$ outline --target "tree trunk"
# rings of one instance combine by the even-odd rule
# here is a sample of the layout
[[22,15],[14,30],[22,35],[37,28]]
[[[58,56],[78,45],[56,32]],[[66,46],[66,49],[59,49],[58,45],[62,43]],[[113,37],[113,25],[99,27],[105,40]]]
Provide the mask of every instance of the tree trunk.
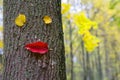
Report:
[[85,58],[86,60],[85,56],[86,58],[85,54],[84,43],[81,38],[81,42],[82,54],[82,60],[83,72],[83,80],[86,80],[86,63]]
[[104,37],[104,43],[105,55],[105,73],[108,80],[111,80],[111,76],[109,63],[109,47],[107,43],[108,42],[106,37],[107,35]]
[[[65,65],[64,47],[63,36],[62,26],[61,17],[61,1],[59,0],[11,0],[4,0],[4,41],[5,47],[4,45],[5,62],[5,66],[3,80],[66,80]],[[35,54],[26,50],[24,47],[27,43],[35,42],[36,41],[42,41],[48,43],[49,47],[49,49],[53,49],[46,54],[44,55]],[[27,21],[23,27],[17,27],[15,24],[15,18],[21,13],[26,15]],[[52,23],[50,24],[45,24],[43,20],[43,17],[47,15],[50,16],[52,19]]]
[[94,80],[93,73],[91,69],[90,61],[90,57],[89,52],[86,51],[86,78],[87,76],[86,80]]
[[69,27],[69,34],[70,46],[70,57],[71,61],[70,59],[71,65],[71,72],[70,70],[71,74],[71,79],[69,80],[74,80],[74,73],[73,69],[74,65],[73,58],[73,47],[72,34],[72,30],[71,21],[68,21]]
[[98,78],[99,76],[98,80],[103,80],[103,79],[102,66],[101,61],[100,50],[100,46],[98,46],[97,51],[97,59],[98,59],[97,63],[96,67],[97,65]]

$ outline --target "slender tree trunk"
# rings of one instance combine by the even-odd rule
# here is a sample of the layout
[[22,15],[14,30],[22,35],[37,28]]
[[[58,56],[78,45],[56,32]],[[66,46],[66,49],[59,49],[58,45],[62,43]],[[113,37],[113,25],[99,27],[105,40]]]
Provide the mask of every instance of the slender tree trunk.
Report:
[[90,62],[90,56],[88,52],[86,52],[86,74],[87,74],[86,78],[87,76],[86,80],[94,80],[93,73],[91,69]]
[[[98,74],[98,78],[99,76],[98,80],[103,80],[103,76],[102,67],[101,59],[100,50],[100,45],[99,45],[96,50],[97,50],[96,54],[97,52],[97,57],[98,61],[97,59],[97,66],[96,64]],[[98,32],[97,30],[96,32],[96,36],[99,37]]]
[[82,49],[83,61],[83,72],[84,70],[83,76],[83,80],[94,80],[93,73],[91,69],[90,62],[90,57],[88,52],[87,51],[85,52],[84,48],[84,44],[82,40],[81,42]]
[[[71,74],[71,80],[74,80],[74,69],[73,71],[74,67],[73,56],[73,45],[72,36],[73,38],[72,34],[73,30],[72,29],[71,21],[69,19],[68,23],[70,27],[69,28],[69,33],[70,45],[70,56],[71,62],[70,60],[71,64],[71,72],[70,70]],[[66,1],[69,3],[72,1],[68,0]]]
[[107,44],[107,37],[106,39],[107,34],[104,38],[104,42],[105,52],[105,71],[106,77],[110,80],[110,71],[109,68],[110,70],[109,65],[109,52]]
[[[114,39],[111,43],[111,46],[113,50],[115,55],[115,59],[112,60],[114,60],[114,64],[118,64],[119,62],[119,54],[117,50],[116,51],[117,43]],[[113,66],[113,70],[116,71],[111,75],[113,75],[112,79],[115,80],[119,80],[118,76],[119,74],[119,65],[115,66]]]
[[86,63],[85,56],[86,58],[85,53],[84,44],[81,38],[81,43],[82,53],[82,57],[83,69],[83,80],[86,80]]
[[73,45],[72,40],[72,30],[71,23],[72,22],[68,21],[69,27],[70,25],[69,32],[70,44],[70,52],[71,64],[71,80],[74,80],[73,76],[74,78],[74,76],[73,65],[74,65],[73,62],[74,64],[73,59],[73,48],[72,43]]
[[[61,1],[59,0],[11,0],[4,0],[4,41],[5,47],[4,45],[5,62],[5,66],[3,80],[66,80],[65,65],[64,47],[63,36],[62,26],[61,17]],[[53,49],[53,50],[44,55],[35,54],[24,49],[25,44],[40,40],[38,41],[42,41],[47,42],[49,46],[49,48]],[[17,27],[14,22],[15,19],[20,13],[25,14],[27,19],[27,21],[23,27]],[[44,23],[43,18],[46,14],[52,18],[52,23],[47,25],[47,24]]]
[[98,61],[97,64],[98,62],[97,66],[97,70],[99,78],[97,79],[102,80],[103,80],[103,76],[102,69],[101,60],[100,51],[100,47],[98,47],[97,50],[97,57]]

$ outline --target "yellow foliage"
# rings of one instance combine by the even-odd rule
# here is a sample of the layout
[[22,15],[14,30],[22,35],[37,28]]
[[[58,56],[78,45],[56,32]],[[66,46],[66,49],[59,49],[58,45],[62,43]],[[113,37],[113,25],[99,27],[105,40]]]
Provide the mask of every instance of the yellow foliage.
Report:
[[79,32],[81,36],[82,34],[82,38],[84,42],[86,50],[89,52],[93,51],[98,45],[98,44],[100,41],[97,37],[92,35],[89,30],[92,28],[95,29],[99,28],[97,27],[97,23],[93,21],[92,21],[86,17],[85,13],[83,12],[76,14],[73,16],[74,23],[75,23],[78,28],[79,26]]
[[26,16],[23,14],[19,14],[17,18],[16,16],[15,23],[17,26],[21,27],[25,24],[26,20]]
[[102,3],[103,5],[102,0],[99,0],[99,3],[98,0],[93,0],[94,7],[98,8],[101,7]]
[[115,59],[116,57],[115,53],[111,53],[109,56],[111,57],[109,58]]
[[81,13],[75,14],[73,16],[74,21],[77,26],[83,25],[84,23],[88,23],[89,21],[89,20],[86,16],[84,12],[79,12]]
[[84,35],[88,30],[87,31],[84,27],[83,29],[79,29],[79,33],[80,35]]
[[82,13],[74,14],[73,18],[74,22],[76,25],[76,26],[80,28],[80,34],[85,34],[83,32],[86,30],[90,30],[93,26],[93,29],[97,29],[97,23],[93,21],[92,21],[86,17],[85,13],[84,12],[80,12]]
[[71,14],[67,14],[66,17],[68,19],[72,18],[71,17]]
[[2,32],[3,31],[3,27],[1,25],[0,27],[0,32]]
[[50,24],[52,21],[51,17],[47,16],[44,16],[43,20],[45,24]]
[[0,40],[0,48],[3,48],[3,42],[4,41]]
[[66,29],[66,25],[64,24],[62,26],[64,31]]
[[92,20],[92,25],[93,29],[98,29],[98,27],[97,22],[93,21]]
[[107,12],[108,16],[110,16],[110,17],[116,13],[116,10],[112,9],[108,9]]
[[104,20],[104,14],[100,12],[99,14],[96,14],[95,21],[98,23],[102,23]]
[[62,9],[61,13],[63,14],[67,13],[70,9],[71,5],[70,4],[62,3]]
[[83,41],[86,42],[89,38],[89,40],[92,39],[92,36],[90,32],[88,31],[86,31],[83,37]]
[[120,79],[120,73],[117,75],[118,79]]
[[3,64],[0,63],[0,71],[3,70]]
[[88,31],[85,35],[84,33],[83,40],[87,51],[89,52],[93,51],[97,46],[98,48],[98,44],[100,43],[100,40],[95,36],[91,35],[90,31],[89,33]]

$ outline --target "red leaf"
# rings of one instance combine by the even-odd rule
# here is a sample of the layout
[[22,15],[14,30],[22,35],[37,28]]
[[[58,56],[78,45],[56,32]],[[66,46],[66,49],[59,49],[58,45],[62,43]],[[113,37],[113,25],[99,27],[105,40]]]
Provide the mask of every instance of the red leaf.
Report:
[[30,51],[35,53],[44,54],[48,52],[48,44],[44,42],[38,41],[39,42],[35,42],[28,44],[25,45],[25,48]]

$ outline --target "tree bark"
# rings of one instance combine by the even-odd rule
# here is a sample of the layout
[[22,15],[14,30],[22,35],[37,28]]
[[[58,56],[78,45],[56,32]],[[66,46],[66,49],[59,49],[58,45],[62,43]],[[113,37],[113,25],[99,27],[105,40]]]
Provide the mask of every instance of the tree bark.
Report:
[[[66,80],[65,64],[64,47],[63,35],[61,17],[61,1],[59,0],[11,0],[4,0],[4,41],[5,47],[4,45],[5,62],[5,66],[3,80]],[[46,54],[44,55],[35,54],[26,50],[24,47],[27,43],[35,42],[36,41],[42,41],[48,43],[49,47],[49,49],[53,49]],[[25,15],[27,19],[27,21],[23,27],[17,27],[15,24],[15,19],[20,13]],[[43,20],[43,17],[47,15],[50,16],[52,19],[52,23],[50,24],[45,24]]]

